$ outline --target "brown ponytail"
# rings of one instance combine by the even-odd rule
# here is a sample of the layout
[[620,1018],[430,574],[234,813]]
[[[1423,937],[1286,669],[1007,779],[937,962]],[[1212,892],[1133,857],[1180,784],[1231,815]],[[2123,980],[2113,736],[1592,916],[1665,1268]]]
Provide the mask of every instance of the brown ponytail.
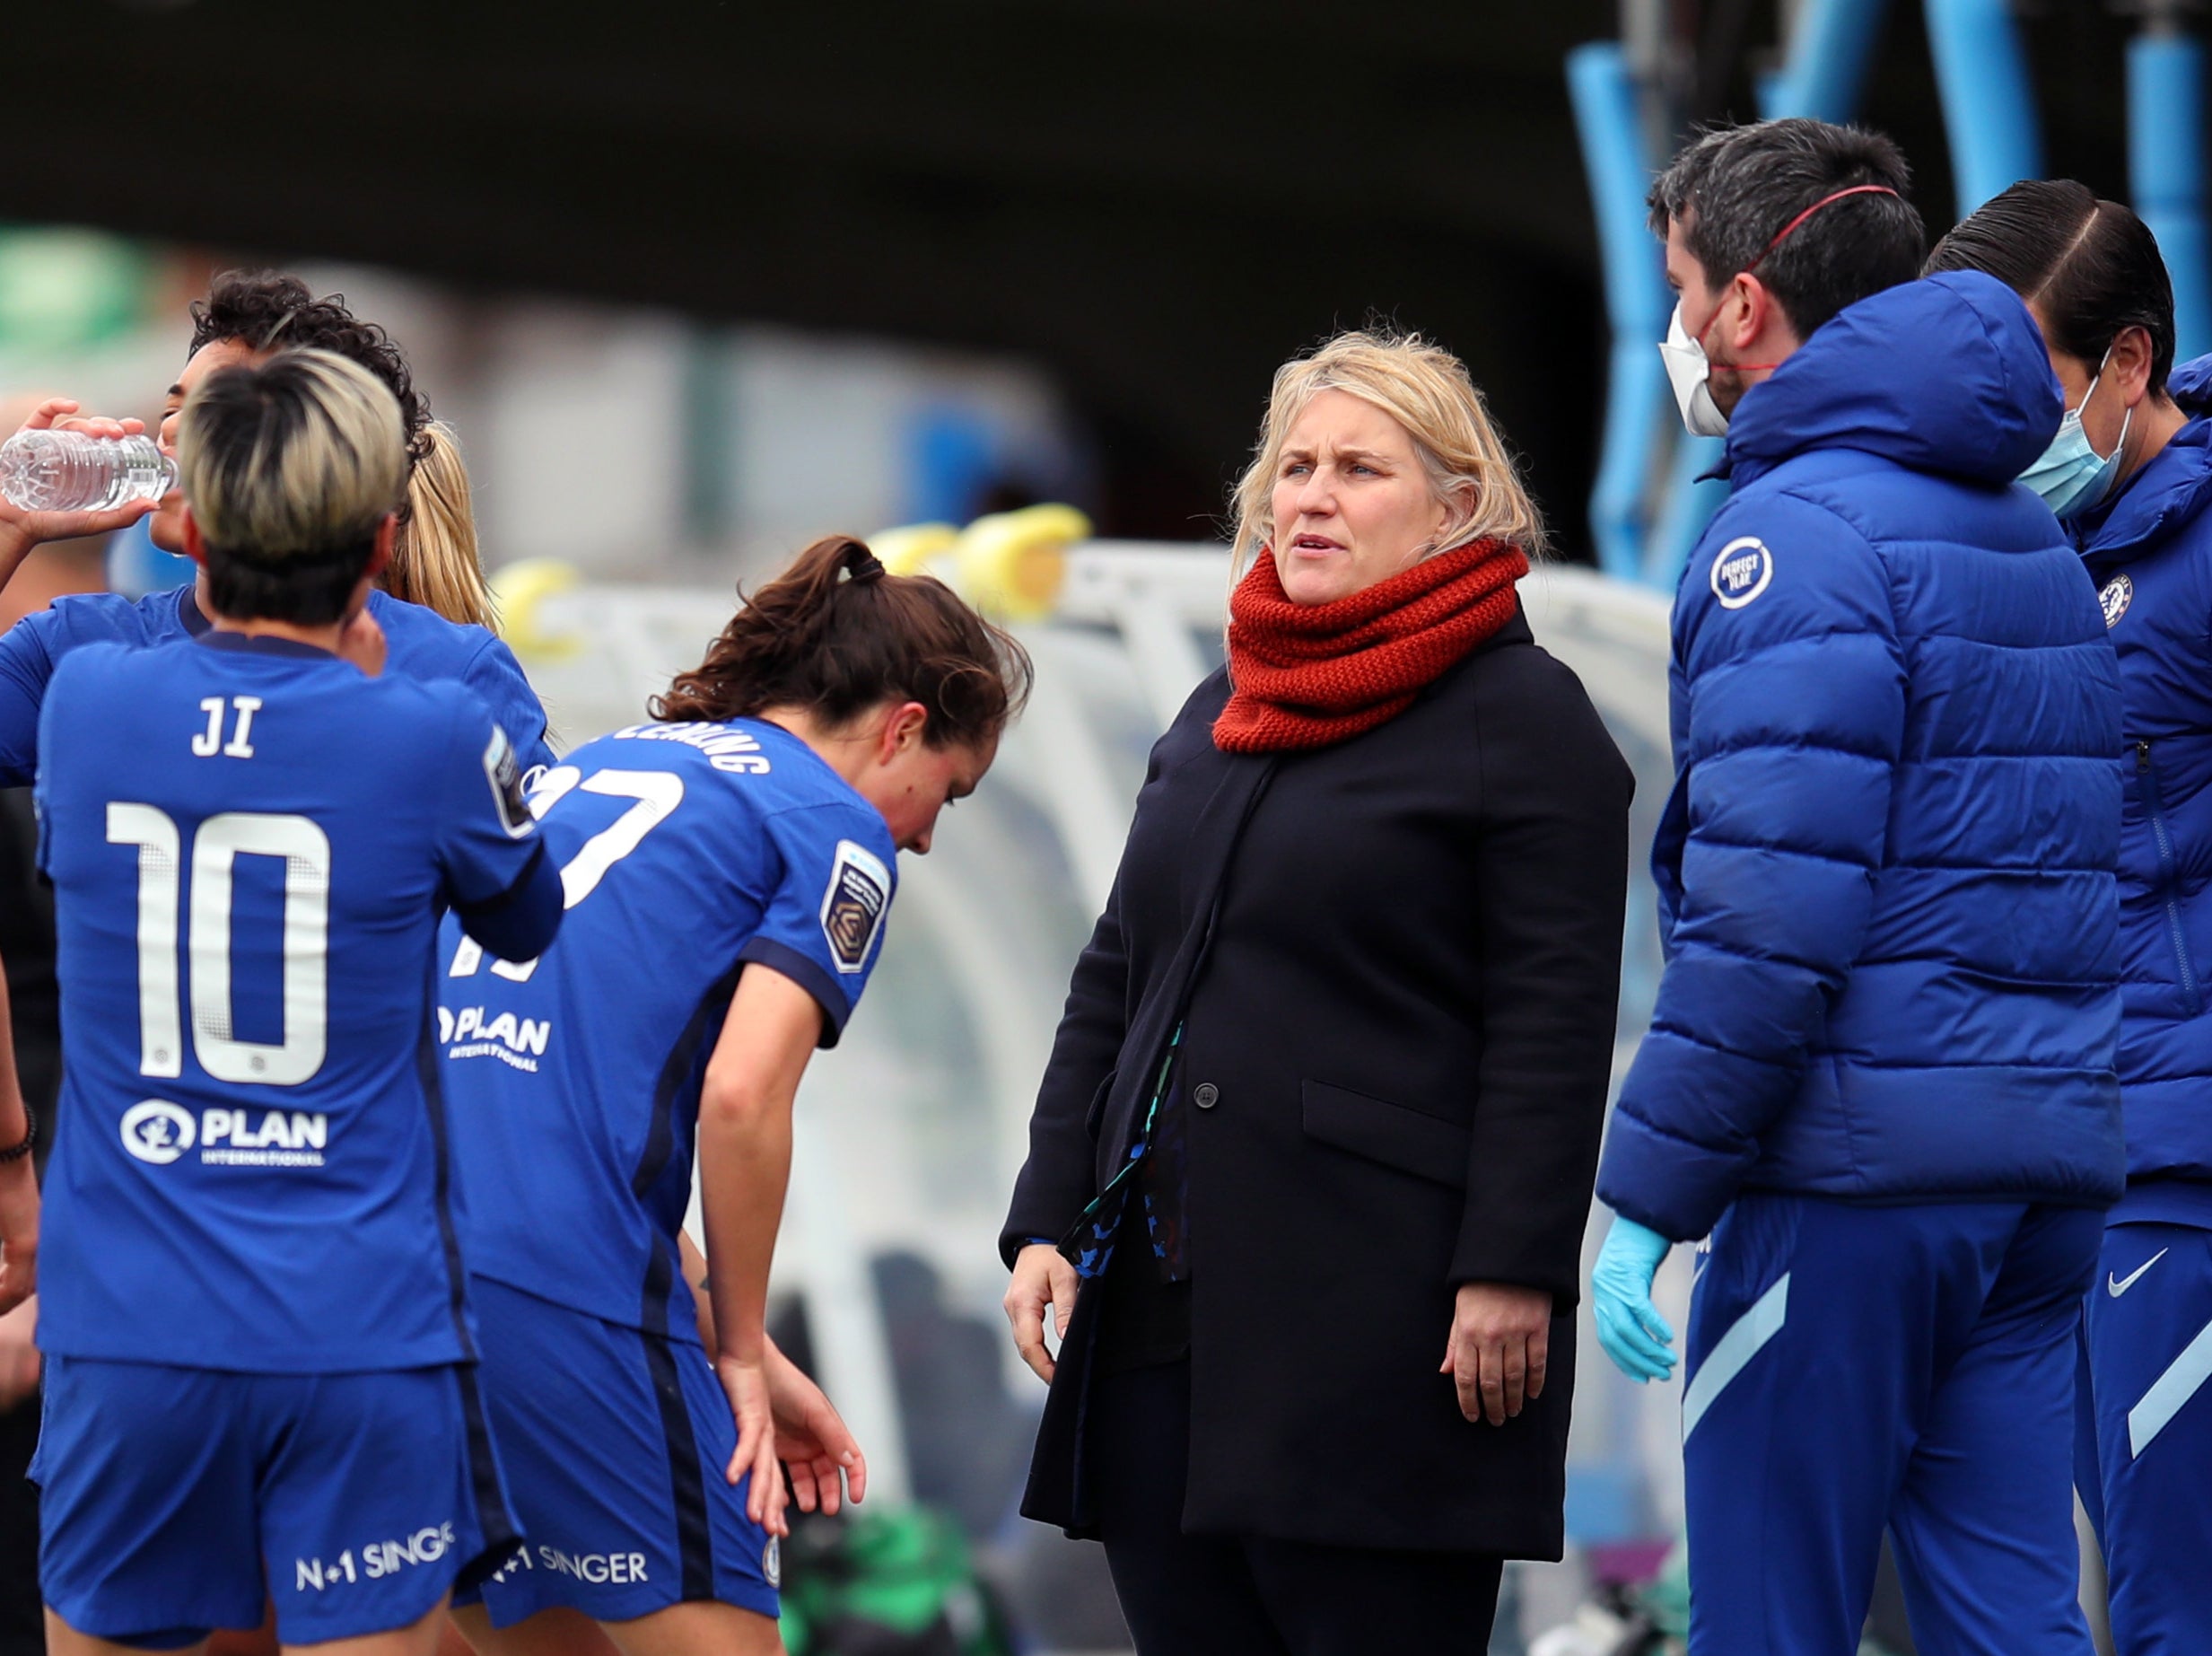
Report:
[[808,547],[785,572],[747,598],[696,669],[681,674],[649,707],[656,720],[721,722],[779,706],[799,706],[835,729],[886,700],[917,701],[930,713],[923,737],[932,748],[973,745],[995,738],[1027,697],[1034,672],[1027,653],[1011,635],[987,622],[941,582],[926,575],[890,575],[864,542],[832,535]]
[[441,422],[431,421],[415,434],[407,501],[392,556],[380,584],[392,597],[429,609],[450,621],[497,628],[496,605],[480,562],[468,475],[451,430]]

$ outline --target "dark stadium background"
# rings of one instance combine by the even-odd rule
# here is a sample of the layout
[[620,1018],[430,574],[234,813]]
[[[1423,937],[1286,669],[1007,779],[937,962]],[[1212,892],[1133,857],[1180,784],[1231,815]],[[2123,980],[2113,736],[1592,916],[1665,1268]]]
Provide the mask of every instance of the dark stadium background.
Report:
[[[479,291],[568,294],[1022,354],[1056,375],[1097,446],[1097,521],[1108,534],[1188,538],[1219,514],[1226,480],[1247,447],[1273,364],[1326,330],[1377,313],[1437,336],[1465,357],[1519,450],[1569,552],[1588,555],[1581,515],[1604,391],[1603,329],[1590,206],[1562,78],[1566,50],[1616,31],[1616,6],[1594,0],[1372,0],[1355,7],[1290,0],[965,0],[809,7],[695,0],[608,5],[398,0],[341,7],[258,0],[79,0],[11,6],[0,43],[8,136],[0,219],[88,224],[277,259],[308,256],[383,263]],[[2051,171],[2124,193],[2120,52],[2129,24],[2090,0],[2040,0],[2025,16]],[[1864,118],[1897,136],[1920,169],[1917,197],[1934,230],[1950,222],[1943,134],[1918,5],[1892,4]],[[1686,102],[1697,117],[1751,114],[1751,74],[1778,35],[1770,0],[1679,0],[1680,32],[1698,43]]]

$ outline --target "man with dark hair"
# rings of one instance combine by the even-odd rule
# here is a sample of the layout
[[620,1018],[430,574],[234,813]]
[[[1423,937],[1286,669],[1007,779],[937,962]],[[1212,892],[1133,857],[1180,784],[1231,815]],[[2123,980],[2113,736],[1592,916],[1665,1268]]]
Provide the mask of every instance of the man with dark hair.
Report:
[[1594,1272],[1594,1314],[1609,1355],[1639,1380],[1671,1371],[1673,1334],[1650,1303],[1652,1274],[1673,1243],[1707,1237],[1691,1311],[1683,1435],[1696,1656],[1850,1656],[1889,1529],[1922,1645],[1963,1656],[2088,1656],[2071,1520],[2072,1330],[2124,1169],[2115,1079],[2120,705],[2117,665],[2092,585],[2042,503],[2012,482],[2057,429],[2061,405],[2034,322],[2014,293],[1979,273],[1913,280],[1922,248],[1902,157],[1876,136],[1795,119],[1704,135],[1651,193],[1678,307],[1667,361],[1687,425],[1725,436],[1732,493],[1685,568],[1674,611],[1673,716],[1677,778],[1653,848],[1668,958],[1651,1030],[1621,1091],[1597,1188],[1617,1216]]
[[[1925,246],[1920,217],[1905,197],[1910,175],[1905,159],[1892,140],[1877,133],[1802,118],[1709,131],[1685,149],[1649,192],[1650,228],[1668,242],[1670,279],[1674,279],[1677,251],[1694,260],[1708,292],[1718,296],[1738,274],[1751,275],[1782,308],[1798,341],[1869,294],[1916,277]],[[1833,197],[1834,210],[1807,211]]]

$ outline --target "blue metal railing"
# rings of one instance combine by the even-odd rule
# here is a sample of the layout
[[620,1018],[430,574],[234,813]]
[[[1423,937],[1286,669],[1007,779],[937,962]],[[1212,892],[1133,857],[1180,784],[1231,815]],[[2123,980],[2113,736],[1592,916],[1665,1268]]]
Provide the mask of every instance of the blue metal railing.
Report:
[[2155,23],[2130,41],[2128,60],[2129,177],[2133,205],[2156,238],[2173,283],[2179,359],[2212,350],[2212,276],[2208,276],[2204,196],[2203,46],[2167,20]]
[[2024,48],[2007,0],[1923,0],[1926,25],[1940,94],[1954,180],[1956,216],[1964,217],[2014,182],[2042,174],[2040,132]]
[[1599,467],[1589,501],[1589,519],[1601,568],[1621,579],[1642,579],[1653,460],[1669,407],[1657,341],[1664,335],[1670,304],[1658,253],[1645,223],[1645,197],[1651,176],[1637,103],[1637,87],[1620,44],[1600,41],[1569,52],[1566,72],[1594,200],[1612,342],[1609,357],[1607,407]]

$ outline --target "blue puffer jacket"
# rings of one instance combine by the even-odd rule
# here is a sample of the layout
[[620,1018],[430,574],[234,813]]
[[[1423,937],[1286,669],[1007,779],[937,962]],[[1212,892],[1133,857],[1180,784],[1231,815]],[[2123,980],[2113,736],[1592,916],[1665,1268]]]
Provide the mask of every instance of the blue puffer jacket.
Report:
[[[2125,792],[2121,838],[2121,994],[2124,1011],[2120,1057],[2131,1181],[2176,1178],[2212,1181],[2212,994],[2205,976],[2212,965],[2212,420],[2195,416],[2111,504],[2076,526],[2083,555],[2102,598],[2122,673],[2126,746],[2120,766]],[[2168,381],[2171,393],[2192,416],[2212,412],[2212,356],[2177,367]]]
[[1735,488],[1686,568],[1673,613],[1673,724],[1677,777],[1653,849],[1668,958],[1652,1026],[1626,1079],[1609,1132],[1598,1193],[1613,1209],[1677,1240],[1704,1235],[1739,1190],[1754,1188],[1886,1201],[2001,1196],[2106,1206],[2122,1193],[2124,1160],[2116,1078],[2120,705],[2118,665],[2082,563],[2038,498],[2011,482],[2051,438],[2062,407],[2040,336],[2018,298],[1987,276],[1962,272],[1897,286],[1846,310],[1743,399],[1726,449]]

